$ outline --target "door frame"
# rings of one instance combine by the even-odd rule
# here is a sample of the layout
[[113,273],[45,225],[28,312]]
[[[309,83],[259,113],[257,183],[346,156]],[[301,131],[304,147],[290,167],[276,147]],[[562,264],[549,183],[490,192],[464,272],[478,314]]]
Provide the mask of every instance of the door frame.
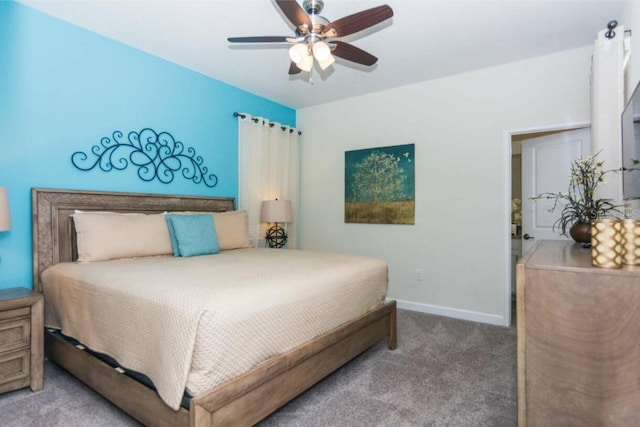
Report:
[[[511,294],[511,215],[510,211],[512,190],[511,181],[512,137],[516,135],[541,133],[545,132],[569,130],[581,128],[587,128],[591,127],[591,121],[580,121],[557,124],[544,125],[526,128],[518,128],[503,131],[503,155],[504,173],[503,180],[504,184],[503,189],[503,197],[505,209],[503,211],[504,247],[503,259],[505,262],[503,296],[503,312],[504,326],[511,326],[511,320],[512,305]],[[593,148],[593,143],[591,140],[591,145]]]

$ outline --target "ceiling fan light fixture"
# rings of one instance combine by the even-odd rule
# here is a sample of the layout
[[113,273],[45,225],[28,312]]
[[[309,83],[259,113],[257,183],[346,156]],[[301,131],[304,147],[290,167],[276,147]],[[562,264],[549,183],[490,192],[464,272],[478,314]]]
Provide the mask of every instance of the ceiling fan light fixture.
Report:
[[335,62],[335,58],[330,54],[328,58],[324,60],[320,61],[321,60],[317,60],[318,64],[322,70],[324,70]]
[[[372,66],[377,62],[378,58],[349,43],[339,40],[373,27],[382,22],[392,18],[394,14],[392,8],[386,4],[357,12],[333,21],[328,20],[320,15],[324,5],[324,0],[274,0],[286,22],[294,29],[295,37],[273,36],[232,37],[226,39],[231,43],[293,43],[289,50],[289,55],[292,61],[289,67],[289,75],[295,75],[303,71],[311,72],[316,60],[323,71],[335,62],[337,58],[366,66]],[[329,40],[329,44],[323,40]]]
[[331,57],[331,50],[328,44],[322,41],[314,42],[312,49],[314,58],[320,62],[324,61]]
[[290,58],[296,65],[300,65],[305,59],[305,58],[310,57],[308,50],[307,45],[302,43],[299,43],[292,46],[289,50],[289,54]]
[[296,64],[300,69],[307,72],[311,71],[311,70],[313,66],[313,56],[309,55],[308,55],[303,58],[301,62]]

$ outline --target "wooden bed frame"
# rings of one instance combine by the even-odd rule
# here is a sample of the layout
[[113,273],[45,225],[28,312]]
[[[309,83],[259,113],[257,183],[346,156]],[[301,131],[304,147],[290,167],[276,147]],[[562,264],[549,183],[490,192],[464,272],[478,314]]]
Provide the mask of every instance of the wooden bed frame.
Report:
[[[46,351],[48,358],[58,364],[143,424],[151,426],[200,426],[252,425],[264,418],[344,364],[382,339],[387,339],[389,348],[396,349],[396,301],[389,301],[379,308],[351,321],[284,354],[269,360],[243,375],[216,387],[190,401],[190,410],[181,407],[178,412],[168,407],[153,390],[52,333],[45,331]],[[77,257],[75,235],[70,216],[74,210],[157,213],[167,211],[226,211],[235,209],[233,198],[206,197],[43,189],[32,189],[33,238],[33,258],[34,290],[41,292],[40,274],[46,268],[60,262],[74,261]]]

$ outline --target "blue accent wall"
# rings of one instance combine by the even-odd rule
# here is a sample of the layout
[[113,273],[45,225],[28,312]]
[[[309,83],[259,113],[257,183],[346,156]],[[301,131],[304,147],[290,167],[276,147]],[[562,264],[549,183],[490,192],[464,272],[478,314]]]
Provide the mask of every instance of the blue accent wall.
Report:
[[[292,109],[67,23],[15,2],[0,2],[0,165],[0,186],[7,186],[12,224],[11,231],[0,232],[0,289],[16,286],[32,287],[31,187],[40,187],[170,194],[223,196],[237,197],[238,174],[237,163],[237,121],[231,113],[238,110],[295,127],[296,112]],[[179,175],[169,184],[142,181],[132,168],[107,173],[97,169],[85,173],[71,165],[71,154],[76,151],[90,152],[91,147],[117,129],[123,132],[138,131],[146,127],[168,132],[203,157],[205,166],[218,177],[219,183],[213,188],[191,182]]]

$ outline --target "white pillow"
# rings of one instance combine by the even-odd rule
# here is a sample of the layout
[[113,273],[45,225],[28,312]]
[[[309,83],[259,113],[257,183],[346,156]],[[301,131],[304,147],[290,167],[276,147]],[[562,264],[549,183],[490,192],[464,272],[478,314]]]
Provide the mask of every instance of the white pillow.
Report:
[[[245,209],[240,211],[210,212],[214,220],[214,225],[218,239],[220,251],[233,249],[246,248],[250,246],[248,235],[248,215]],[[177,212],[167,212],[165,213],[190,215],[206,213],[207,212],[189,211],[179,211]]]
[[72,215],[74,222],[77,238],[78,261],[84,262],[91,261],[99,261],[124,258],[163,255],[173,254],[168,228],[164,214],[137,214],[106,212],[83,212],[77,211]]
[[214,224],[220,247],[220,250],[228,250],[232,249],[245,248],[249,247],[248,229],[247,222],[247,212],[244,210],[240,211],[213,212]]

